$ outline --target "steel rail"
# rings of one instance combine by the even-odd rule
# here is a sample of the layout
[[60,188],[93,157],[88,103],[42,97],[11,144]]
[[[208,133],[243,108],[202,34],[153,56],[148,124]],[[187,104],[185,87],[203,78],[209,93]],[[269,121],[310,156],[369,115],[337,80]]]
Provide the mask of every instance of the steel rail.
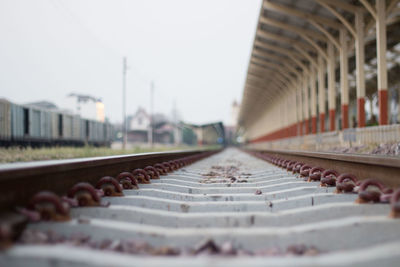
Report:
[[197,154],[208,151],[212,151],[212,149],[207,149],[203,150],[189,150],[165,152],[136,154],[116,156],[86,158],[22,163],[13,163],[0,166],[0,212],[5,212],[14,210],[16,206],[24,206],[31,197],[37,192],[46,190],[61,195],[65,194],[74,184],[81,182],[96,183],[102,176],[110,176],[114,177],[124,171],[131,171],[137,168],[143,168],[161,162],[173,160],[183,157]]
[[316,152],[309,152],[290,150],[272,150],[258,149],[246,150],[249,151],[253,151],[265,153],[273,156],[284,157],[285,159],[302,162],[309,165],[321,167],[325,169],[333,169],[341,173],[350,173],[358,177],[358,179],[363,180],[370,178],[378,180],[390,187],[400,187],[400,158],[377,155],[370,155],[350,154],[338,153]]
[[[322,186],[320,181],[306,179],[302,171],[293,173],[288,167],[292,166],[284,156],[273,156],[256,152],[244,153],[235,149],[227,149],[219,153],[201,153],[188,158],[185,164],[147,183],[141,183],[138,188],[123,188],[123,195],[103,195],[100,205],[71,205],[67,220],[49,221],[49,217],[43,216],[41,221],[31,219],[22,232],[13,229],[13,233],[22,233],[0,255],[0,265],[9,266],[48,266],[56,264],[66,266],[151,266],[185,266],[189,263],[196,266],[212,265],[225,267],[228,261],[233,266],[251,265],[258,266],[273,265],[298,266],[300,261],[303,266],[323,265],[334,266],[340,265],[351,266],[355,265],[372,266],[379,264],[386,266],[397,266],[400,256],[398,249],[400,237],[400,228],[398,212],[400,189],[392,192],[390,205],[387,200],[388,188],[371,183],[369,188],[365,181],[353,187],[351,192],[345,189],[339,192],[341,184],[350,185],[352,180],[340,180],[338,176],[336,186]],[[52,203],[44,201],[33,207],[28,205],[27,210],[45,215],[42,211]],[[360,202],[360,200],[377,194],[379,189],[379,201]],[[73,199],[82,199],[78,194]]]

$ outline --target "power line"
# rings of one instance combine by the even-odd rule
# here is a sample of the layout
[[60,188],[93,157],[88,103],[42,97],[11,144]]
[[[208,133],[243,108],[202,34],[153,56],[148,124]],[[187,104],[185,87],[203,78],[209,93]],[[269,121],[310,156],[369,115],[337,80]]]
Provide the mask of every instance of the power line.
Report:
[[[104,41],[97,37],[98,36],[89,29],[86,24],[82,22],[78,15],[77,15],[65,4],[63,0],[49,0],[55,8],[59,10],[65,14],[69,18],[69,22],[76,24],[77,26],[91,38],[96,41],[97,44],[104,49],[109,51],[114,56],[120,58],[123,56],[122,53],[114,49],[105,43]],[[131,66],[130,68],[135,72],[135,77],[141,79],[144,83],[148,84],[152,79],[140,72],[140,70],[135,67]]]
[[88,36],[94,40],[99,46],[106,50],[111,54],[119,58],[123,55],[121,53],[107,45],[104,41],[97,37],[97,35],[92,32],[82,21],[75,13],[68,8],[62,0],[49,0],[55,8],[66,15],[66,16],[71,24],[72,23],[78,26],[78,28]]

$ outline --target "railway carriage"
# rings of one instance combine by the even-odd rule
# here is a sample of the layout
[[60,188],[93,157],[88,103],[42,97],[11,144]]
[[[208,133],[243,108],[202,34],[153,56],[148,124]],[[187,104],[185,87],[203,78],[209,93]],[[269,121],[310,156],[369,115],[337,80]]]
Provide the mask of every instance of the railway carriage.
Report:
[[62,145],[72,145],[81,146],[86,144],[98,146],[109,146],[113,138],[113,128],[111,124],[81,118],[79,115],[75,115],[59,110],[50,110],[41,108],[31,105],[21,105],[15,104],[5,99],[0,99],[0,145],[4,146],[21,145],[41,146]]
[[11,110],[10,103],[1,99],[0,100],[0,141],[1,143],[10,141],[11,136]]

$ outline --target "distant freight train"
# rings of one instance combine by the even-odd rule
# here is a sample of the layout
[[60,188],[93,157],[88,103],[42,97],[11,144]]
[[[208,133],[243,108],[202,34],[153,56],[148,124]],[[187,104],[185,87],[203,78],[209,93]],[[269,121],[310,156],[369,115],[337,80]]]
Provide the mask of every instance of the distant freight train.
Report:
[[51,110],[29,105],[20,105],[12,103],[4,99],[0,99],[0,146],[20,145],[25,146],[39,146],[66,145],[81,146],[87,144],[97,146],[109,146],[113,138],[113,126],[109,123],[104,123],[92,120],[84,119],[77,115],[70,114],[59,110]]

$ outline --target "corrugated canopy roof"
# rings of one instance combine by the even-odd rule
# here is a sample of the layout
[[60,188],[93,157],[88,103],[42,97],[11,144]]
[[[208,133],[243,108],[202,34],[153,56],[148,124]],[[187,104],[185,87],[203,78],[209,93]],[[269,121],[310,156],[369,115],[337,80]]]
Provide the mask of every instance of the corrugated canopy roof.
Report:
[[[339,45],[339,29],[347,30],[350,40],[349,44],[354,44],[355,32],[354,26],[355,20],[355,12],[363,12],[365,19],[365,31],[367,39],[374,35],[374,19],[364,5],[374,5],[368,1],[338,0],[265,0],[262,4],[251,56],[249,64],[239,117],[239,126],[245,126],[251,124],[253,119],[260,115],[259,111],[282,94],[293,85],[294,78],[302,74],[302,67],[308,68],[310,64],[317,64],[317,53],[321,54],[325,59],[327,42],[332,42],[337,49]],[[398,0],[387,0],[387,13],[396,11]],[[398,22],[398,16],[395,21]]]

